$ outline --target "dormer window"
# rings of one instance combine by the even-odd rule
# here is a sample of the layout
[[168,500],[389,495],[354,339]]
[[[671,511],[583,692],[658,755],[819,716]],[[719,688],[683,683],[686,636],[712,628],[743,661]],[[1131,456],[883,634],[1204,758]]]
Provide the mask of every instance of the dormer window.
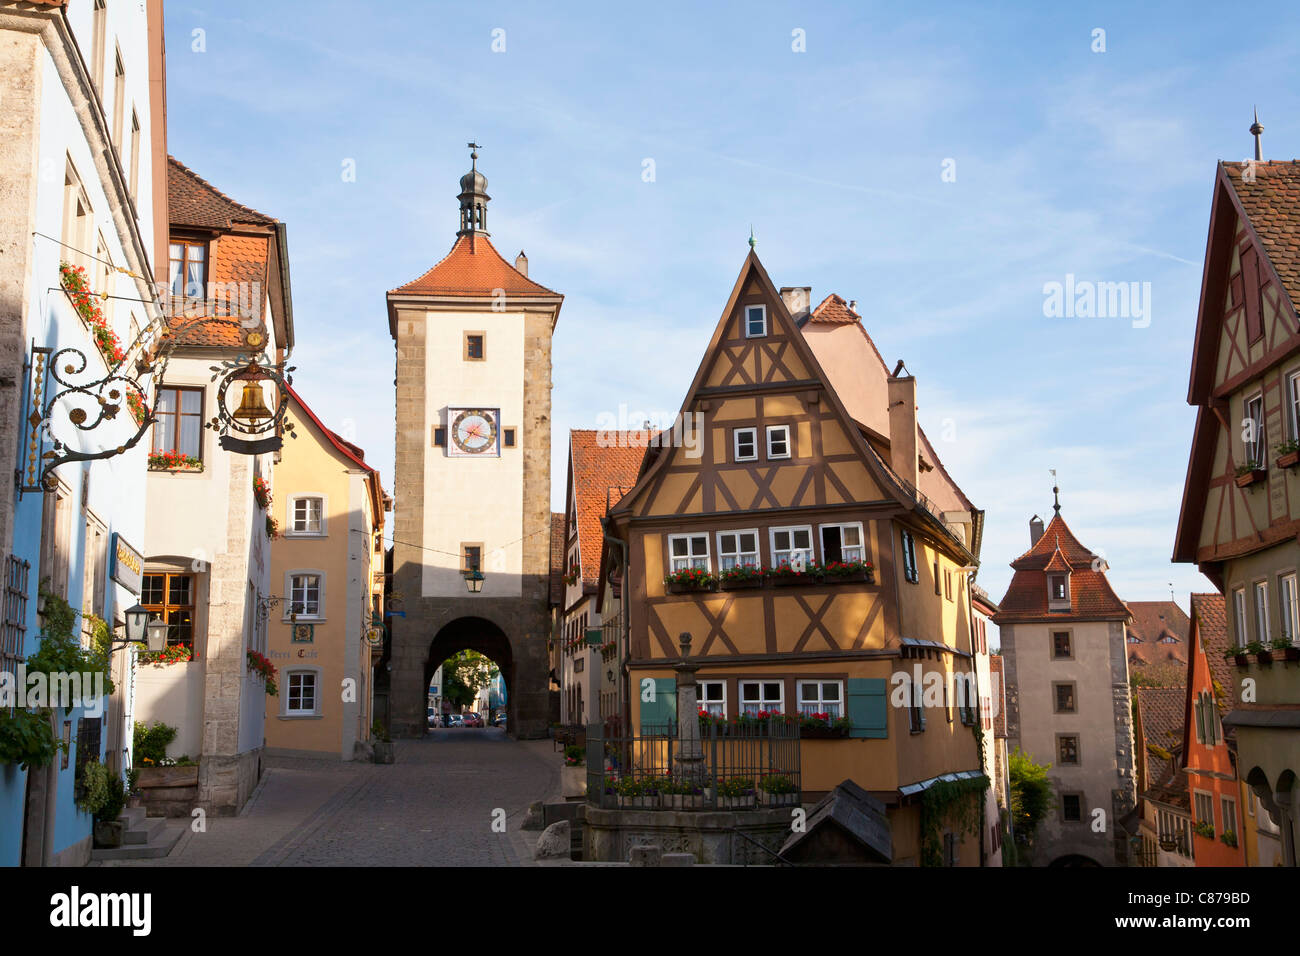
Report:
[[1069,572],[1062,573],[1048,572],[1048,610],[1071,610],[1071,604],[1069,586]]
[[1051,600],[1056,601],[1063,601],[1068,600],[1067,579],[1066,575],[1053,575],[1051,578]]

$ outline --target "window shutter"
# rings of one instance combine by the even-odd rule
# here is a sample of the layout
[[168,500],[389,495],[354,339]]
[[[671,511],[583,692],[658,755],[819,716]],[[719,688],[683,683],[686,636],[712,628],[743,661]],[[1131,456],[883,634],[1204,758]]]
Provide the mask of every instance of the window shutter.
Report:
[[655,693],[653,701],[640,700],[640,720],[641,734],[656,733],[664,733],[666,726],[676,718],[676,695],[675,678],[654,678]]
[[850,737],[885,739],[888,733],[887,681],[883,678],[850,678],[847,682],[848,715],[851,723]]
[[1206,739],[1205,735],[1203,705],[1203,700],[1199,695],[1194,702],[1194,707],[1197,738],[1199,742],[1205,742]]

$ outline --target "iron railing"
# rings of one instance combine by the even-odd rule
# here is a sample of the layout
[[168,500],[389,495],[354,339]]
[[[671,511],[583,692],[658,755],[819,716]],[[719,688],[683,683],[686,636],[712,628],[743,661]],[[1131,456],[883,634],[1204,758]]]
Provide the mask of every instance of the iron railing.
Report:
[[641,728],[641,734],[615,734],[595,724],[587,731],[587,803],[605,809],[684,810],[739,810],[798,806],[802,803],[799,723],[757,720],[747,724],[701,726],[700,759],[686,761],[676,724]]

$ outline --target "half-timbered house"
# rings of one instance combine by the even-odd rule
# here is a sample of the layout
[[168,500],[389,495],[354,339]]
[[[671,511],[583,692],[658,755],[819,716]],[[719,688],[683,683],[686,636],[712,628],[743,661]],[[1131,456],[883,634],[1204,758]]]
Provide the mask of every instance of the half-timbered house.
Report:
[[629,550],[624,590],[629,606],[629,719],[643,731],[677,720],[673,664],[681,659],[679,635],[690,633],[701,709],[715,719],[778,712],[825,723],[824,732],[801,740],[802,789],[806,800],[825,794],[848,777],[886,804],[891,822],[894,863],[939,862],[921,832],[942,833],[942,863],[979,864],[979,831],[949,826],[951,813],[923,822],[925,792],[943,776],[946,795],[975,803],[983,778],[978,741],[978,706],[969,686],[972,648],[969,580],[980,513],[968,506],[958,520],[917,490],[921,461],[934,468],[938,461],[922,442],[916,420],[916,380],[901,367],[877,376],[862,405],[876,415],[871,425],[852,416],[797,322],[808,318],[806,289],[777,290],[753,251],[749,253],[681,407],[679,421],[647,451],[636,486],[611,509],[610,527]]
[[1300,164],[1293,162],[1220,163],[1216,173],[1188,396],[1197,413],[1173,560],[1195,564],[1226,596],[1229,650],[1244,653],[1237,677],[1255,680],[1255,701],[1238,700],[1222,722],[1237,733],[1239,771],[1280,829],[1285,865],[1296,865],[1297,774],[1300,770],[1300,670],[1293,666],[1273,666],[1273,659],[1296,654],[1298,619],[1297,573],[1300,565],[1300,329],[1296,306],[1300,296]]

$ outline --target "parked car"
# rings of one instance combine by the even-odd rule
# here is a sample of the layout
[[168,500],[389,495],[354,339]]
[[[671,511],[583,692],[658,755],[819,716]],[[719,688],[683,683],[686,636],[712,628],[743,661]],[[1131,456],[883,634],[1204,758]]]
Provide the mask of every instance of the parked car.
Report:
[[465,715],[464,722],[467,727],[481,728],[484,726],[484,722],[481,716],[475,712]]
[[460,727],[464,726],[464,717],[459,714],[452,714],[449,718],[449,727]]
[[500,714],[495,718],[494,722],[494,726],[500,727],[504,728],[506,724],[507,718],[505,714]]
[[436,728],[439,724],[439,718],[433,708],[428,708],[427,713],[427,724],[429,728]]

